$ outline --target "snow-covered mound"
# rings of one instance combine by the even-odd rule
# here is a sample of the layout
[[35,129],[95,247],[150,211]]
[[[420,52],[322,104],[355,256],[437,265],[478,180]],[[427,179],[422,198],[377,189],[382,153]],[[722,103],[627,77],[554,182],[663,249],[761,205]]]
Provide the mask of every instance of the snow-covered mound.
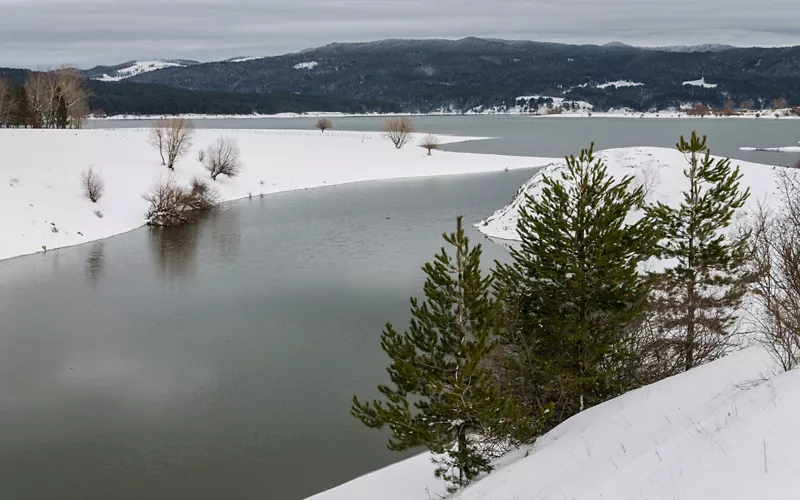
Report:
[[[650,147],[637,147],[606,150],[596,153],[597,157],[605,160],[609,174],[618,179],[631,175],[635,177],[635,183],[645,186],[648,201],[654,202],[660,201],[669,204],[679,204],[682,190],[688,185],[682,171],[688,166],[684,155],[674,149]],[[543,175],[558,176],[558,172],[566,166],[565,160],[554,159],[525,184],[521,188],[510,204],[496,212],[484,221],[476,225],[481,232],[492,237],[510,240],[517,240],[517,222],[520,208],[525,201],[525,193],[535,196],[541,188],[541,183]],[[759,201],[768,202],[775,190],[775,169],[779,167],[734,160],[733,164],[739,166],[743,175],[742,185],[750,188],[751,195],[745,208],[754,207]]]
[[[0,259],[38,252],[83,243],[128,231],[142,225],[147,204],[142,198],[169,171],[160,164],[159,154],[148,144],[148,130],[121,129],[113,130],[50,130],[0,129],[0,149],[3,153],[0,163]],[[224,201],[270,193],[358,181],[493,171],[542,165],[529,158],[437,152],[430,156],[417,146],[422,136],[417,136],[405,148],[398,150],[380,133],[298,131],[284,130],[201,130],[196,131],[192,149],[176,163],[176,180],[186,186],[193,176],[210,177],[198,160],[198,151],[222,136],[234,138],[240,147],[243,170],[241,176],[231,180],[221,178],[215,182]],[[78,176],[92,165],[105,181],[105,196],[95,205],[83,196]],[[441,136],[442,143],[471,138]]]
[[102,81],[120,81],[137,75],[162,69],[172,67],[183,67],[186,65],[175,62],[158,60],[154,60],[152,61],[137,61],[130,64],[132,65],[117,69],[112,75],[105,74],[95,79]]
[[687,81],[683,82],[683,85],[697,86],[707,88],[715,88],[719,85],[715,84],[707,83],[704,78],[698,79],[700,80]]
[[251,57],[247,56],[249,57],[236,57],[225,61],[223,62],[239,63],[252,61],[257,60],[263,58],[261,57]]
[[[453,497],[454,500],[602,500],[648,499],[653,500],[713,500],[794,499],[800,490],[800,434],[796,430],[800,406],[800,370],[774,376],[774,364],[762,347],[753,347],[694,370],[629,393],[577,415],[538,440],[532,448],[515,453],[499,464],[495,471]],[[315,500],[426,500],[445,495],[444,484],[434,477],[429,455],[423,454],[363,477],[311,498]]]
[[620,81],[608,82],[603,84],[597,85],[597,88],[604,89],[608,88],[612,86],[619,88],[626,87],[630,87],[643,86],[644,84],[639,82],[635,82],[622,80]]
[[302,62],[294,65],[293,67],[298,70],[302,69],[306,69],[310,70],[317,66],[319,63],[316,61],[309,61],[307,62]]

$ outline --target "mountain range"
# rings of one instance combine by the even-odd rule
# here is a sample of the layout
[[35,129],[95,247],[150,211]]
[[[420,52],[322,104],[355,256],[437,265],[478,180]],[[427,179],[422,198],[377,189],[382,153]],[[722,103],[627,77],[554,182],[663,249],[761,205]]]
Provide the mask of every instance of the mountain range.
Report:
[[768,108],[774,99],[783,98],[788,105],[800,107],[800,47],[766,48],[740,48],[722,45],[682,46],[654,48],[635,47],[616,42],[603,45],[571,45],[540,42],[474,38],[455,40],[405,40],[393,39],[362,43],[335,43],[290,54],[265,57],[235,57],[225,61],[161,60],[137,61],[88,69],[82,73],[92,81],[93,105],[129,113],[156,112],[160,103],[169,102],[173,111],[231,113],[265,108],[253,105],[268,96],[274,105],[267,108],[285,110],[285,96],[305,96],[303,110],[322,99],[332,111],[371,110],[422,112],[444,110],[460,112],[476,109],[506,109],[516,106],[519,96],[544,96],[588,103],[598,110],[626,108],[638,111],[663,110],[697,102],[716,108],[728,103],[758,108]]

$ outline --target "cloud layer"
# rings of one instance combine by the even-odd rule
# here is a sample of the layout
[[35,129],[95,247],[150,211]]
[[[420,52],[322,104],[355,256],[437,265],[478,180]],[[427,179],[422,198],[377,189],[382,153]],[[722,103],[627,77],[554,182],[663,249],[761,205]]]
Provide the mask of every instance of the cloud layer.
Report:
[[244,55],[261,56],[291,52],[336,41],[365,41],[386,38],[455,38],[477,36],[575,43],[601,43],[616,41],[639,45],[661,45],[721,43],[743,46],[800,45],[800,6],[796,0],[629,0],[568,0],[552,1],[530,0],[291,0],[174,0],[166,1],[145,0],[0,0],[0,66],[30,67],[70,63],[82,66],[117,63],[132,59],[169,58],[215,60]]

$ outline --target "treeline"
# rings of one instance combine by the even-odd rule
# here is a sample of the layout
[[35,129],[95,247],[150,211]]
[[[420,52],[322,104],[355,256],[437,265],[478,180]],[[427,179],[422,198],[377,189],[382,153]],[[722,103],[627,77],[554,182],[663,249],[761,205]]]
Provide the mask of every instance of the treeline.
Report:
[[755,303],[762,304],[755,327],[785,368],[791,369],[800,363],[800,322],[796,321],[800,286],[796,279],[800,187],[793,176],[785,176],[783,193],[789,216],[762,215],[754,230],[730,230],[731,221],[750,195],[740,184],[741,173],[728,159],[713,159],[704,138],[694,134],[688,139],[681,138],[676,148],[688,159],[682,195],[678,205],[650,204],[644,198],[653,186],[630,177],[615,179],[590,149],[568,159],[562,172],[544,176],[535,197],[527,195],[517,224],[521,243],[511,251],[511,264],[497,264],[489,275],[480,272],[481,247],[471,245],[459,218],[456,232],[444,237],[451,251],[443,250],[425,267],[424,300],[412,299],[410,328],[401,334],[388,323],[380,343],[392,361],[388,369],[390,383],[378,386],[383,401],[353,400],[352,414],[370,427],[391,429],[390,448],[397,451],[426,446],[439,464],[436,474],[456,490],[492,468],[492,462],[516,445],[525,444],[574,415],[631,390],[690,369],[723,356],[736,346],[742,304],[755,283]]
[[72,68],[62,68],[57,70],[27,72],[23,81],[15,85],[9,77],[0,77],[0,127],[62,128],[81,128],[84,120],[89,113],[88,94],[85,81],[77,70]]
[[104,82],[92,80],[88,84],[91,91],[89,104],[95,114],[117,115],[121,114],[142,115],[205,114],[272,114],[288,112],[309,112],[313,111],[355,113],[380,112],[401,112],[400,107],[392,103],[377,101],[361,101],[353,99],[328,96],[315,96],[286,93],[263,94],[188,90],[159,84],[140,84],[121,82]]

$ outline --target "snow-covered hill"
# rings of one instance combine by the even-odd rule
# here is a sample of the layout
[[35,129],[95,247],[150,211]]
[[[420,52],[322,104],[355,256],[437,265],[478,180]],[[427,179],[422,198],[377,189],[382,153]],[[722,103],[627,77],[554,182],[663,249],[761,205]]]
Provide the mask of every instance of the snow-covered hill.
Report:
[[134,61],[115,67],[108,68],[107,72],[100,74],[96,74],[90,78],[102,81],[120,81],[138,75],[166,68],[175,67],[185,67],[189,65],[189,62],[181,61],[152,60],[150,61]]
[[[800,445],[800,433],[795,432],[800,411],[800,370],[774,376],[774,364],[762,347],[753,347],[720,360],[627,394],[579,414],[540,438],[536,445],[505,458],[495,471],[453,497],[457,500],[625,500],[630,499],[679,500],[787,500],[797,498],[800,487],[800,459],[797,450]],[[315,500],[426,500],[445,495],[444,483],[434,478],[430,456],[424,453],[311,498]]]
[[[650,147],[638,147],[606,150],[596,153],[597,157],[605,160],[609,173],[619,179],[631,175],[636,178],[635,182],[646,187],[648,201],[653,202],[660,201],[668,204],[680,202],[680,194],[686,183],[683,172],[687,165],[683,154],[674,149]],[[481,232],[492,237],[509,240],[519,240],[516,229],[520,206],[525,202],[525,193],[535,196],[541,188],[542,175],[558,175],[559,170],[565,168],[565,160],[553,159],[548,166],[541,170],[522,187],[509,205],[500,209],[484,221],[476,225]],[[750,188],[751,192],[747,207],[753,208],[759,202],[769,202],[775,191],[775,169],[780,167],[752,163],[735,160],[734,164],[740,166],[743,175],[742,184]]]

